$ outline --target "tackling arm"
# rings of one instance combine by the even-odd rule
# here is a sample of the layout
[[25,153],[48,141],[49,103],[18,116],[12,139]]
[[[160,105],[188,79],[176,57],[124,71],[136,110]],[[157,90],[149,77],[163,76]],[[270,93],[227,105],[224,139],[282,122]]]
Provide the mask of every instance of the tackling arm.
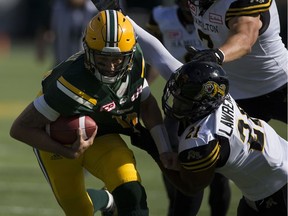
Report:
[[[170,151],[170,156],[173,157],[174,163],[174,167],[177,167],[178,170],[165,168],[165,167],[160,158],[157,147],[154,140],[151,135],[148,129],[145,128],[138,123],[135,127],[136,131],[131,137],[131,143],[135,146],[144,150],[151,155],[161,170],[163,174],[167,177],[172,184],[183,193],[188,195],[192,195],[198,192],[204,188],[211,179],[207,180],[208,173],[212,175],[210,170],[204,172],[192,173],[181,167],[180,165],[176,164],[178,154]],[[151,94],[146,100],[142,102],[141,111],[142,109],[141,116],[143,121],[147,128],[151,129],[150,128],[158,124],[162,124],[162,119],[160,110],[154,97]],[[201,185],[199,186],[195,185],[196,181],[191,181],[195,178],[200,180],[197,180],[197,184],[200,182],[202,183],[205,182],[205,186]],[[206,179],[204,182],[201,178]],[[156,117],[154,116],[156,113]],[[145,110],[145,112],[142,111]]]
[[144,100],[141,104],[141,117],[143,122],[145,126],[150,132],[156,144],[159,154],[163,153],[164,152],[171,152],[171,148],[168,135],[165,127],[163,123],[162,115],[159,107],[155,98],[152,94],[150,94],[147,99]]

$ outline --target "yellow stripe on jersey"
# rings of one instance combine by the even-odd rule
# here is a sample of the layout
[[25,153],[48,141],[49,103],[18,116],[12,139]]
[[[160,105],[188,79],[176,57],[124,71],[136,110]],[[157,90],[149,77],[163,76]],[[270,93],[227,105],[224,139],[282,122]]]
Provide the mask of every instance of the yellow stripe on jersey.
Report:
[[245,7],[233,8],[229,8],[226,14],[226,21],[232,18],[232,17],[241,16],[249,15],[263,12],[268,11],[272,3],[272,0],[268,0],[268,2],[264,4],[259,4]]
[[38,94],[37,92],[36,98],[42,95],[43,95],[43,91],[41,90],[39,90]]
[[185,169],[196,172],[201,171],[203,171],[209,168],[215,164],[218,159],[220,155],[220,147],[219,143],[217,143],[211,153],[206,157],[200,160],[184,163],[182,162],[181,164]]
[[52,72],[52,70],[50,70],[44,74],[42,79],[44,80],[45,78],[49,76]]
[[71,98],[81,104],[91,109],[97,104],[97,100],[94,98],[88,95],[76,87],[74,86],[66,80],[65,80],[63,76],[61,76],[57,81],[57,85],[58,89]]
[[145,73],[144,75],[145,69],[145,62],[143,56],[142,58],[142,69],[141,78],[144,78]]

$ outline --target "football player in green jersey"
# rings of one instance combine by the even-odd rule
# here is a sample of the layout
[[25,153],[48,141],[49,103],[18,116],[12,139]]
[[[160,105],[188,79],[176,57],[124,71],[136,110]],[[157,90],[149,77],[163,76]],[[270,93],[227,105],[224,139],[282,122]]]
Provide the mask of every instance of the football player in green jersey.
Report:
[[[105,10],[97,14],[88,24],[83,39],[84,50],[74,55],[54,68],[42,81],[42,92],[19,116],[14,122],[11,128],[10,135],[14,138],[33,147],[41,168],[59,204],[67,216],[92,216],[94,211],[91,197],[86,191],[84,182],[83,169],[87,170],[93,175],[104,182],[106,187],[113,195],[119,216],[130,216],[135,215],[140,216],[149,215],[148,210],[145,190],[141,184],[140,176],[135,166],[135,159],[132,152],[120,136],[120,134],[131,136],[144,128],[140,126],[140,117],[151,134],[157,146],[160,155],[170,151],[168,136],[162,121],[162,115],[155,98],[151,95],[148,84],[144,77],[145,73],[145,63],[141,49],[137,43],[135,34],[131,23],[121,12],[113,10]],[[45,125],[56,120],[60,116],[80,115],[88,115],[94,119],[98,126],[98,130],[89,140],[84,140],[80,129],[77,141],[68,146],[63,145],[50,138],[45,131]]]

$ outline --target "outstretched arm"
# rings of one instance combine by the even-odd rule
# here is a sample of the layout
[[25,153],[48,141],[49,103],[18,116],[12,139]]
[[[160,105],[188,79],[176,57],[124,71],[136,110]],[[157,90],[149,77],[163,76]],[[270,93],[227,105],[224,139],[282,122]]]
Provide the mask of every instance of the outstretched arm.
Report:
[[141,104],[141,117],[143,122],[145,126],[150,132],[156,144],[159,154],[163,153],[164,152],[172,152],[171,148],[169,138],[165,127],[163,123],[162,113],[161,112],[157,102],[155,98],[151,93]]
[[129,19],[133,25],[134,28],[138,37],[137,39],[143,51],[144,57],[146,62],[157,69],[162,77],[166,80],[170,79],[171,74],[175,72],[179,67],[183,65],[183,64],[171,55],[171,54],[163,45],[158,39],[149,33],[139,26],[130,18]]

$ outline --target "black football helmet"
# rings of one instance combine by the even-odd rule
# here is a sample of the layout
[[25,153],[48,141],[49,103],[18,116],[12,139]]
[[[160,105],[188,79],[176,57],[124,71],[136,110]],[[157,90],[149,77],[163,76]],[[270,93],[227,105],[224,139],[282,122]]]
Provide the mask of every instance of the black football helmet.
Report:
[[226,74],[222,67],[216,63],[212,62],[196,61],[192,61],[185,64],[181,67],[173,74],[172,74],[165,87],[162,98],[162,109],[166,115],[181,121],[195,122],[211,113],[219,107],[228,93],[229,87],[229,82]]

